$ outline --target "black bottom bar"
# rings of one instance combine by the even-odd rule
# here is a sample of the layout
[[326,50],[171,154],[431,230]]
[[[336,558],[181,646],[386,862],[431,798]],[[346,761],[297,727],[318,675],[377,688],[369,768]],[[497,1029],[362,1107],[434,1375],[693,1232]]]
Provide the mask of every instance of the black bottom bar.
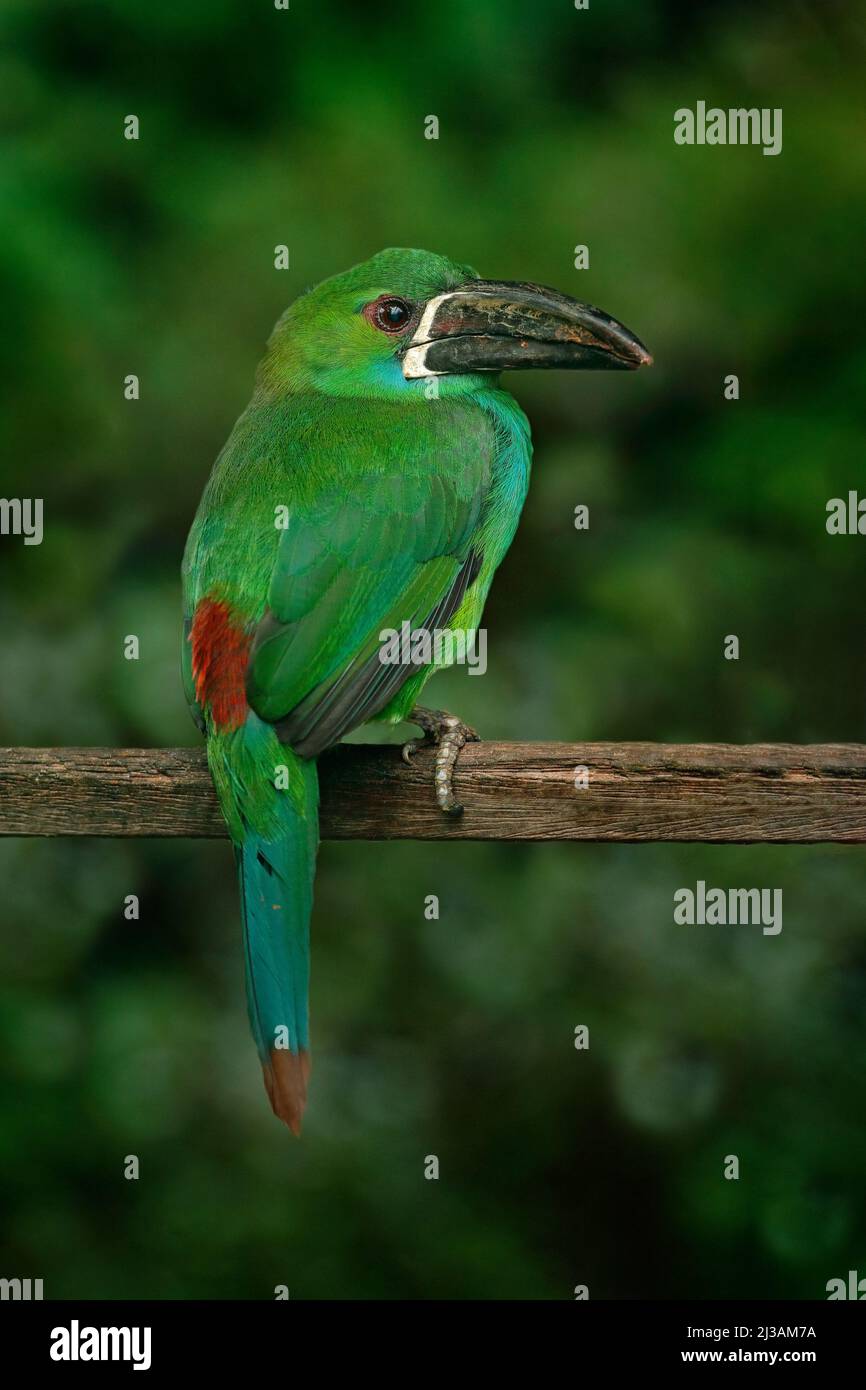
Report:
[[6,1302],[0,1304],[0,1333],[5,1364],[18,1367],[17,1383],[25,1383],[28,1373],[99,1377],[100,1372],[146,1376],[156,1380],[211,1373],[222,1382],[241,1371],[258,1382],[296,1372],[333,1374],[335,1360],[344,1359],[360,1377],[392,1371],[430,1381],[439,1365],[446,1376],[462,1365],[461,1377],[480,1363],[487,1377],[500,1366],[514,1376],[523,1357],[531,1357],[536,1373],[561,1361],[572,1370],[666,1372],[676,1367],[714,1365],[810,1366],[823,1374],[857,1363],[866,1325],[864,1310],[839,1302],[711,1302],[437,1303],[285,1302]]

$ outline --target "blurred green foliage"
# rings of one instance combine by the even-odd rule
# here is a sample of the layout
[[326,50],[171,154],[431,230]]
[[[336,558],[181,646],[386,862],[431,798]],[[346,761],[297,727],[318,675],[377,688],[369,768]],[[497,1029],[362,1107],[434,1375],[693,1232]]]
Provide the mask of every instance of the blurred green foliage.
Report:
[[[508,381],[533,421],[537,468],[523,523],[488,604],[489,675],[439,677],[434,696],[496,738],[851,741],[864,739],[863,540],[825,534],[826,500],[866,486],[862,421],[866,143],[863,139],[864,6],[611,0],[577,13],[569,0],[440,0],[436,5],[218,0],[6,0],[0,78],[2,119],[3,495],[44,497],[45,543],[2,542],[0,741],[12,744],[193,744],[177,673],[180,554],[210,464],[247,399],[263,340],[286,303],[306,286],[389,245],[420,245],[475,264],[484,275],[551,282],[622,317],[654,350],[657,366],[636,378],[531,374]],[[866,1159],[866,863],[859,849],[326,844],[321,853],[314,935],[314,1081],[304,1140],[293,1144],[269,1114],[245,1020],[234,869],[224,843],[56,841],[1,844],[0,1025],[0,1274],[44,1277],[46,1297],[269,1297],[284,1282],[295,1297],[569,1297],[580,1282],[596,1297],[822,1297],[827,1279],[866,1265],[863,1172]],[[784,888],[784,931],[674,927],[672,892],[694,882]],[[673,111],[696,102],[784,109],[784,152],[674,146]],[[124,634],[140,635],[141,661],[122,660]],[[721,659],[727,632],[741,636],[740,662]],[[140,374],[141,401],[123,401],[122,379]],[[741,1156],[740,1182],[721,1179],[726,1154]],[[141,896],[141,921],[123,920],[125,894]],[[722,399],[726,373],[740,375],[741,400]],[[590,1052],[573,1050],[576,1024],[590,1024]],[[441,921],[424,921],[426,894],[440,894]],[[126,114],[140,116],[140,141],[121,138]],[[292,270],[274,270],[273,246],[286,242]],[[574,531],[573,508],[590,505],[591,530]],[[575,244],[590,245],[591,269],[573,269]],[[440,1182],[422,1179],[428,1153],[440,1156]],[[129,1153],[142,1161],[138,1183],[121,1176]],[[422,138],[428,113],[441,120],[439,141]]]

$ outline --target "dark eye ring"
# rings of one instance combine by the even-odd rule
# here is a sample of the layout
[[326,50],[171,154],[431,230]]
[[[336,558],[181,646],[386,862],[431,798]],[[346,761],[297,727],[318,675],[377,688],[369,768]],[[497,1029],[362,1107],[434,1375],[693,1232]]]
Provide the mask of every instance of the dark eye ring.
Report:
[[412,306],[398,296],[384,296],[365,307],[364,314],[374,327],[387,333],[398,333],[404,330],[412,315]]

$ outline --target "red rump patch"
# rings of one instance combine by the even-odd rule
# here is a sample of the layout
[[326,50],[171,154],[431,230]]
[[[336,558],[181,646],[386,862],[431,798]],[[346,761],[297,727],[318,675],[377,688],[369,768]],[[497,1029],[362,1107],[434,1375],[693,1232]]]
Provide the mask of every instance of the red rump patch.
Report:
[[245,681],[250,639],[226,602],[205,598],[197,605],[190,635],[192,647],[192,666],[198,702],[207,707],[216,726],[220,731],[238,728],[245,720],[247,712]]

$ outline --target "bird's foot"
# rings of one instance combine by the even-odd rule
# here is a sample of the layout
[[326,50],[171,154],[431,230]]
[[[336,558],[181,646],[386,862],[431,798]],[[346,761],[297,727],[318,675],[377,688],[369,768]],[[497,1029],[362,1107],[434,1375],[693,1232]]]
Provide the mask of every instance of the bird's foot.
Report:
[[480,741],[480,737],[474,729],[447,711],[432,710],[416,705],[407,718],[408,722],[414,723],[424,731],[424,738],[409,741],[402,746],[402,758],[408,765],[416,748],[434,745],[437,749],[434,772],[434,788],[437,801],[443,812],[452,815],[459,815],[464,810],[453,794],[453,775],[458,754],[467,742]]

